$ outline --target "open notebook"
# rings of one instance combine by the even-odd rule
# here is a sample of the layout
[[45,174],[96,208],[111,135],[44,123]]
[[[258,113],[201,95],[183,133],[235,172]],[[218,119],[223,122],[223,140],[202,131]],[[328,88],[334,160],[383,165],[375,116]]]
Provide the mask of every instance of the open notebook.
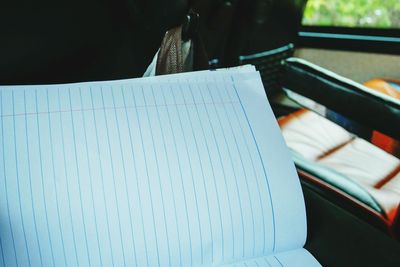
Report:
[[306,223],[304,201],[298,177],[268,102],[258,73],[249,66],[240,70],[210,71],[131,80],[40,86],[4,86],[0,88],[0,266],[268,266],[319,266],[318,262],[303,247],[306,237]]

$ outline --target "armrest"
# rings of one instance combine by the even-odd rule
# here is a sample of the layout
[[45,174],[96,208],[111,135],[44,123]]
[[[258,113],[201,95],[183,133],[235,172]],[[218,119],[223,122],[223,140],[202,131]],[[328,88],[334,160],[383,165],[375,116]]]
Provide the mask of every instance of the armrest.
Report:
[[399,129],[400,121],[400,101],[379,92],[374,91],[362,85],[301,59],[295,58],[290,58],[284,62],[284,72],[281,81],[283,88],[294,92],[321,104],[328,108],[362,124],[386,134],[400,141],[400,133]]

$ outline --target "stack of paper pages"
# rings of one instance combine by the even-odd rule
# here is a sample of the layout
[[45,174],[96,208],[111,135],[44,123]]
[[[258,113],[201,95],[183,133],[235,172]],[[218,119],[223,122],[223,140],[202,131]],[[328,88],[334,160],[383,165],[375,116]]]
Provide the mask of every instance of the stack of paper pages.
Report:
[[298,176],[266,97],[259,74],[250,66],[239,69],[200,72],[129,80],[38,86],[1,86],[0,92],[0,266],[263,266],[319,266],[318,262],[303,247],[306,237],[306,222],[304,202]]

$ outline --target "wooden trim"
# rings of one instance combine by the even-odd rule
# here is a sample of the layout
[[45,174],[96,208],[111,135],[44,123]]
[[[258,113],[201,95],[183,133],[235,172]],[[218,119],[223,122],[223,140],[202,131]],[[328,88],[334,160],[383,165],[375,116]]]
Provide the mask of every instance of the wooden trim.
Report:
[[[326,182],[300,169],[297,169],[299,175],[301,179],[313,184],[319,188],[325,191],[323,192],[328,192],[332,193],[335,197],[339,197],[340,201],[345,203],[348,205],[350,204],[354,208],[360,210],[364,214],[365,214],[369,217],[368,221],[371,221],[380,228],[383,228],[386,232],[391,233],[391,227],[393,222],[388,219],[385,214],[380,213],[354,197],[333,186]],[[365,219],[366,218],[360,218]]]
[[393,235],[394,235],[396,239],[400,240],[400,203],[397,209],[397,214],[395,218],[394,219],[392,228],[393,230]]

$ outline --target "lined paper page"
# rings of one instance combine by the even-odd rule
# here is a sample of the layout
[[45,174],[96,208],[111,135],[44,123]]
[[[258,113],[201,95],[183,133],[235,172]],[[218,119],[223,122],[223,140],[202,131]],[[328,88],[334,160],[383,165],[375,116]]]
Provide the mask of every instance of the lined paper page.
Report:
[[288,249],[301,248],[305,239],[305,215],[300,186],[272,113],[265,100],[262,85],[258,79],[239,77],[244,82],[233,82],[236,78],[211,74],[205,82],[190,83],[174,78],[167,82],[152,82],[132,81],[51,86],[5,87],[0,88],[1,108],[0,161],[0,266],[215,266],[273,254]]

